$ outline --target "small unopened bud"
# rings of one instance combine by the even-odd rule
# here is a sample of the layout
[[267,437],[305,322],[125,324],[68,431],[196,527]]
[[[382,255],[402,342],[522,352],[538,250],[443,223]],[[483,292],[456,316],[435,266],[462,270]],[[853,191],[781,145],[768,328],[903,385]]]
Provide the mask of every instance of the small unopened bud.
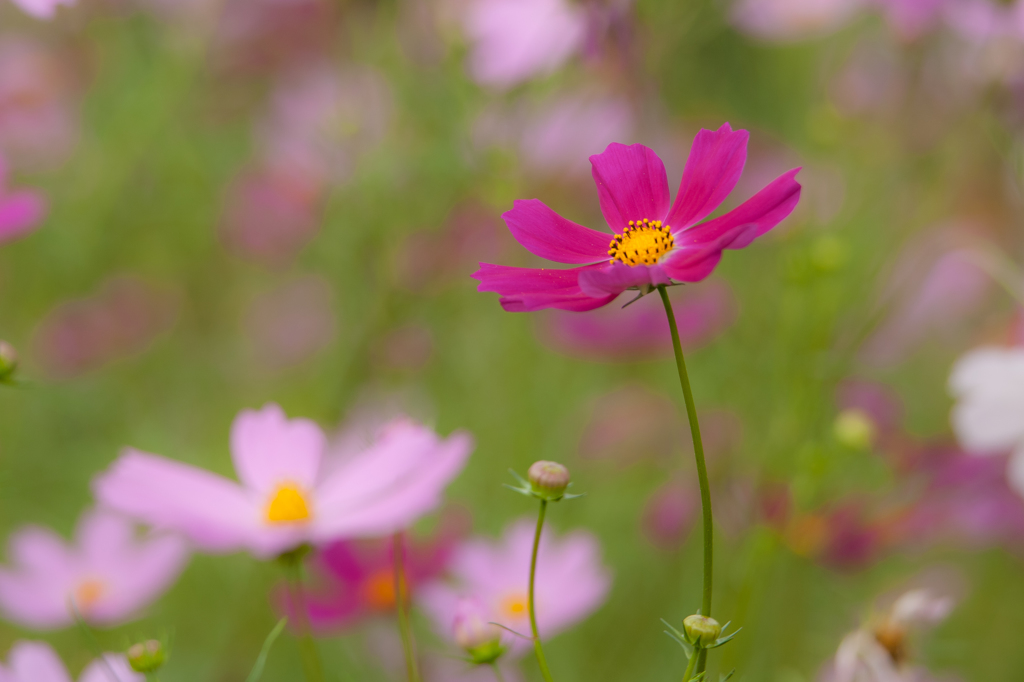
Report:
[[693,644],[701,647],[705,647],[714,643],[721,636],[722,627],[716,620],[710,617],[695,614],[685,618],[683,622],[684,630],[687,637]]
[[833,429],[836,439],[844,445],[853,449],[864,450],[871,446],[876,436],[876,427],[870,416],[860,409],[852,408],[840,412],[835,421]]
[[462,599],[458,604],[453,624],[453,636],[455,643],[467,653],[475,664],[491,664],[504,653],[504,648],[501,644],[501,630],[485,618],[485,612],[481,603],[474,599]]
[[547,500],[552,501],[558,500],[563,496],[570,481],[570,473],[565,466],[556,462],[542,460],[536,462],[529,468],[527,478],[535,494]]
[[126,654],[129,664],[134,671],[146,674],[153,673],[162,667],[166,661],[166,650],[158,640],[148,640],[133,645],[127,650]]
[[0,382],[5,381],[11,378],[17,368],[18,362],[18,356],[14,347],[5,341],[0,340]]

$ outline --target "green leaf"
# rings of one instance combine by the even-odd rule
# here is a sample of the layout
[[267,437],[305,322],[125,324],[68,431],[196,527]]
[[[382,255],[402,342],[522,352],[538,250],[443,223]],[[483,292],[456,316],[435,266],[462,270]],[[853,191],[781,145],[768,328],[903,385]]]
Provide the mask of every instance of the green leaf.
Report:
[[263,644],[252,670],[246,680],[246,682],[258,682],[261,676],[270,650],[274,642],[283,630],[287,623],[288,618],[282,617],[268,635]]

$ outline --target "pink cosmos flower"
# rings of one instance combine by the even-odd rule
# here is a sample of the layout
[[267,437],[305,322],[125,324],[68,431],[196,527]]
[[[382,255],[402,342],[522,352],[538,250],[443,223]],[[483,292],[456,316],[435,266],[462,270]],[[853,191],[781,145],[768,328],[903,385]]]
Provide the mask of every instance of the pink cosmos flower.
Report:
[[[48,643],[33,641],[19,641],[14,644],[8,654],[6,665],[0,665],[0,682],[72,682],[72,678],[55,652]],[[132,670],[123,654],[108,653],[103,656],[103,660],[97,659],[87,665],[79,677],[77,682],[111,682],[111,671],[119,682],[146,682],[145,676]]]
[[93,485],[100,503],[157,527],[178,530],[206,552],[225,552],[246,549],[260,558],[272,557],[307,543],[318,544],[344,538],[382,536],[399,530],[438,505],[443,489],[461,470],[472,448],[472,437],[461,431],[441,440],[432,430],[402,418],[390,423],[369,447],[330,467],[323,461],[327,443],[321,428],[308,419],[288,419],[280,407],[269,403],[260,410],[245,410],[236,417],[231,434],[232,459],[241,483],[180,462],[129,449]]
[[8,189],[9,169],[4,158],[0,155],[0,245],[29,233],[38,227],[46,213],[46,201],[40,193],[30,190],[14,190]]
[[79,522],[74,545],[69,546],[55,533],[45,528],[27,527],[15,533],[10,540],[10,557],[16,564],[11,568],[0,568],[0,606],[7,618],[29,628],[52,629],[68,626],[74,622],[74,609],[86,620],[98,625],[113,625],[128,621],[159,596],[176,580],[187,559],[186,545],[179,537],[164,535],[142,540],[136,538],[134,525],[125,518],[103,511],[93,511],[84,515]]
[[498,292],[505,311],[526,312],[549,308],[583,312],[606,305],[627,289],[636,289],[645,294],[658,285],[699,281],[710,275],[721,258],[723,250],[744,248],[790,214],[800,198],[800,186],[794,178],[799,168],[787,172],[732,211],[708,221],[700,222],[719,206],[737,183],[745,164],[748,133],[725,124],[716,131],[703,130],[696,136],[675,202],[671,204],[665,166],[653,151],[642,145],[611,144],[604,153],[590,157],[603,215],[615,234],[609,234],[578,225],[558,215],[539,200],[517,200],[503,218],[517,240],[535,255],[562,263],[583,265],[572,269],[520,268],[483,263],[473,276],[481,282],[477,290]]
[[[511,525],[498,543],[482,539],[467,540],[456,552],[451,561],[451,573],[456,582],[454,586],[440,583],[425,587],[421,592],[421,602],[434,621],[439,633],[449,638],[453,636],[452,628],[461,598],[475,598],[488,613],[487,619],[520,633],[530,632],[527,598],[528,578],[535,522],[524,518]],[[587,616],[604,601],[611,583],[610,573],[600,562],[600,549],[597,539],[586,531],[576,531],[560,539],[549,531],[542,536],[538,557],[535,599],[538,627],[544,637],[552,636]],[[517,638],[510,645],[512,654],[520,654],[529,647],[528,641]]]
[[700,504],[696,483],[675,478],[659,486],[648,499],[643,510],[641,525],[645,535],[659,549],[669,550],[677,548],[684,542],[700,512]]
[[41,19],[51,19],[56,13],[57,8],[62,5],[67,6],[73,6],[76,0],[12,0],[13,3],[29,15]]
[[534,77],[552,72],[558,68],[583,46],[586,35],[587,19],[583,9],[565,0],[474,0],[467,10],[464,19],[464,29],[472,46],[469,61],[470,75],[480,84],[502,88],[508,88]]

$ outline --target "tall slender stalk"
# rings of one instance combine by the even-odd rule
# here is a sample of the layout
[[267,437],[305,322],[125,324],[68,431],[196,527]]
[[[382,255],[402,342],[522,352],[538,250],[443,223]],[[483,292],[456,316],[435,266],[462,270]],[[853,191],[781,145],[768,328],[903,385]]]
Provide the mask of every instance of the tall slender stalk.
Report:
[[546,682],[554,682],[544,655],[536,621],[535,606],[535,582],[536,566],[540,540],[548,501],[541,498],[537,525],[532,550],[528,591],[528,602],[529,614],[535,652],[541,672]]
[[75,603],[73,598],[69,598],[68,603],[76,624],[83,636],[93,654],[103,667],[107,676],[111,682],[122,682],[107,659],[104,651],[95,634],[82,615]]
[[[713,519],[707,470],[697,414],[680,341],[675,317],[667,290],[663,284],[657,287],[664,305],[669,324],[680,384],[683,392],[692,438],[701,498],[703,530],[703,583],[701,615],[711,616],[713,580]],[[696,673],[703,672],[706,656],[695,655],[698,660]]]
[[404,562],[404,546],[402,532],[393,534],[393,553],[396,609],[406,665],[408,682],[419,682],[420,678],[415,652],[415,648],[407,611],[408,601],[406,585]]
[[298,643],[304,672],[307,682],[325,682],[325,677],[316,644],[311,634],[303,583],[302,569],[303,553],[297,551],[282,556],[281,560],[285,570],[289,589],[291,605],[295,609],[298,633]]
[[699,657],[697,651],[694,651],[689,660],[682,679],[683,682],[688,682],[691,678],[695,668],[697,662]]

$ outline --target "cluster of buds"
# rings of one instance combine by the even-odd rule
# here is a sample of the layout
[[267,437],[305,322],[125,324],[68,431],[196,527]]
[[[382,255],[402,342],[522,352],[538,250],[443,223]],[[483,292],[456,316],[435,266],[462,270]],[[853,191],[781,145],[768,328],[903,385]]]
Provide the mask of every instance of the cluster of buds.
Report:
[[166,663],[167,655],[165,647],[159,641],[151,639],[146,641],[134,644],[127,650],[126,654],[130,667],[135,671],[147,675],[155,673]]
[[572,499],[581,495],[566,494],[567,489],[571,484],[570,473],[565,466],[557,462],[541,460],[534,463],[528,470],[527,478],[525,480],[514,471],[510,471],[519,482],[519,486],[505,486],[517,492],[547,502],[554,502],[564,499]]

